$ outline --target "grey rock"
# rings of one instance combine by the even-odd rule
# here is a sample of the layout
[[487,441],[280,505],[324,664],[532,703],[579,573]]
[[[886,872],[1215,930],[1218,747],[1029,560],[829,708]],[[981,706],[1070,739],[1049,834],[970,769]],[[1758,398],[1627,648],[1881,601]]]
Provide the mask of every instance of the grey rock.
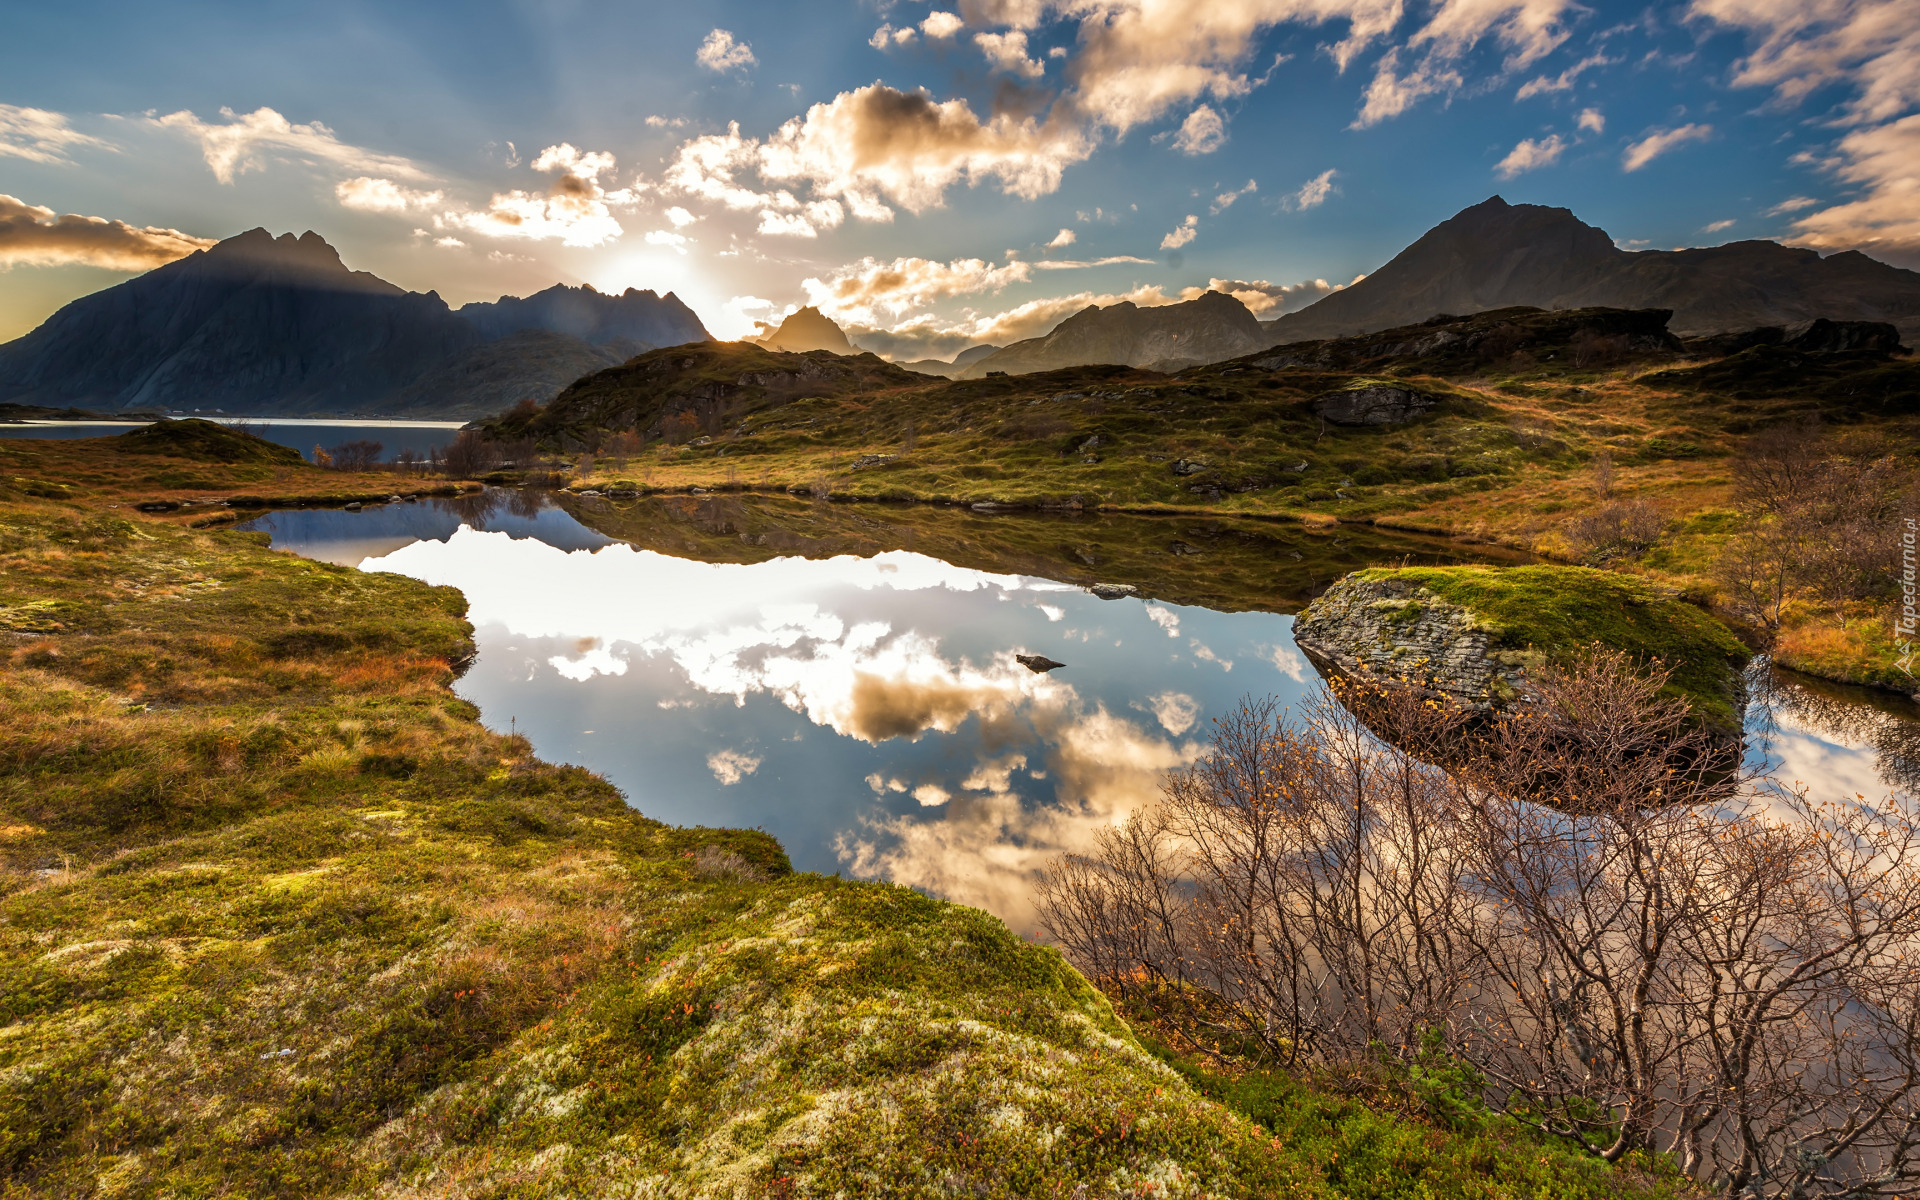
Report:
[[1407,683],[1426,693],[1447,696],[1481,712],[1513,703],[1525,703],[1533,696],[1523,675],[1524,656],[1491,648],[1492,634],[1467,610],[1401,580],[1368,580],[1349,574],[1312,602],[1293,624],[1296,643],[1324,670],[1353,677],[1371,677]]
[[1042,655],[1015,654],[1015,660],[1033,672],[1043,674],[1067,665]]
[[1178,459],[1173,462],[1170,469],[1178,476],[1190,476],[1209,470],[1209,464],[1203,461],[1197,460]]
[[1096,597],[1105,600],[1112,600],[1130,597],[1138,594],[1138,588],[1134,585],[1111,583],[1095,583],[1087,589]]
[[896,456],[889,454],[868,454],[856,458],[850,465],[850,470],[860,470],[865,468],[880,465],[892,461]]
[[1327,393],[1313,400],[1313,409],[1317,415],[1336,425],[1363,426],[1403,424],[1425,414],[1439,403],[1438,397],[1395,386],[1382,384]]

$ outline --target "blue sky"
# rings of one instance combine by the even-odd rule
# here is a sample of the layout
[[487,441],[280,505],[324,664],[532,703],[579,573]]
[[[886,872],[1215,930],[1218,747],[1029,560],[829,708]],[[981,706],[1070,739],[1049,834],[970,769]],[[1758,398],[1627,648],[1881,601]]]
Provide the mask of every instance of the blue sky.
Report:
[[1554,0],[989,0],[824,4],[610,4],[576,0],[543,4],[86,3],[9,7],[0,68],[0,338],[19,335],[68,300],[248,227],[321,232],[357,267],[458,303],[565,282],[678,291],[722,337],[815,302],[873,347],[905,357],[1034,335],[1086,302],[1164,302],[1216,286],[1271,318],[1377,267],[1425,228],[1488,196],[1568,207],[1634,249],[1771,237],[1920,267],[1920,5],[1910,0],[1703,0],[1647,7]]

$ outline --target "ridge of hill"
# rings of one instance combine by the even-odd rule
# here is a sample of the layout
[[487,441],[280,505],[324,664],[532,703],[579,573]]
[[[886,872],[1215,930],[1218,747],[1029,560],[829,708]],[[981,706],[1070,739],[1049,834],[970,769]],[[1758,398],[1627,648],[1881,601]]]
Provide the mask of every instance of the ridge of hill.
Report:
[[826,316],[815,306],[805,306],[787,316],[778,328],[755,343],[769,350],[800,353],[822,350],[841,355],[850,355],[858,353],[839,325]]
[[[586,288],[556,287],[523,300],[511,297],[453,312],[436,292],[412,293],[365,271],[349,270],[333,247],[316,233],[274,235],[257,228],[65,306],[31,332],[0,347],[0,402],[62,408],[187,410],[286,415],[407,413],[411,415],[473,416],[497,409],[503,396],[545,400],[585,370],[662,344],[657,338],[705,340],[706,330],[676,296],[632,291],[610,297]],[[499,341],[530,331],[553,335],[520,343],[533,351],[520,360],[496,347]]]

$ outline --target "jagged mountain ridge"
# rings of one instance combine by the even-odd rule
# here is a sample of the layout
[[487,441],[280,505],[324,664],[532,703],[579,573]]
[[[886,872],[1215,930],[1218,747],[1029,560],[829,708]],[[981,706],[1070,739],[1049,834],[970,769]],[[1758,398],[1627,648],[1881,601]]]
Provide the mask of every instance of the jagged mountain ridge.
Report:
[[1167,371],[1239,357],[1274,344],[1257,318],[1237,299],[1222,292],[1208,292],[1193,300],[1169,305],[1142,308],[1128,301],[1102,308],[1090,305],[1069,317],[1044,336],[1017,342],[978,360],[956,374],[958,378],[981,378],[992,372],[1020,374],[1084,365],[1117,364]]
[[1667,251],[1622,251],[1607,232],[1583,222],[1568,209],[1506,202],[1497,195],[1437,225],[1371,275],[1298,311],[1264,324],[1271,344],[1342,337],[1409,325],[1443,313],[1465,314],[1507,307],[1672,309],[1672,332],[1687,337],[1768,326],[1796,326],[1820,319],[1890,322],[1910,339],[1920,333],[1920,273],[1893,267],[1853,250],[1827,256],[1769,241],[1741,241],[1715,247]]
[[754,344],[774,352],[805,353],[821,349],[841,356],[860,353],[850,342],[839,325],[826,316],[815,306],[805,306],[787,316],[779,327],[763,338],[753,340]]
[[[653,347],[630,333],[645,327],[706,339],[706,330],[675,296],[630,291],[619,298],[568,287],[480,306],[473,318],[450,309],[436,292],[412,293],[369,273],[348,269],[335,249],[311,230],[297,238],[255,229],[65,306],[35,330],[0,347],[0,401],[100,409],[222,410],[233,413],[476,416],[528,395],[543,401],[586,372]],[[545,330],[536,353],[502,356],[495,344],[526,330]],[[571,331],[583,322],[608,338],[603,347]]]

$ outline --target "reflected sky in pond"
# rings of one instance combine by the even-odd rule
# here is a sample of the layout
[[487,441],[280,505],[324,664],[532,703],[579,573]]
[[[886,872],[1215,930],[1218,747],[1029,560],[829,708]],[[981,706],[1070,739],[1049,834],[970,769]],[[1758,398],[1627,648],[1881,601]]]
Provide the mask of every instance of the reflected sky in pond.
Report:
[[[1165,770],[1192,760],[1205,741],[1208,720],[1251,693],[1294,703],[1318,678],[1291,642],[1291,617],[1263,612],[1226,613],[1144,599],[1100,600],[1074,584],[963,568],[912,551],[740,564],[695,561],[611,541],[528,493],[505,498],[277,513],[252,525],[306,555],[460,587],[469,599],[480,655],[458,686],[494,729],[518,728],[547,760],[585,765],[613,780],[643,813],[674,824],[759,827],[781,838],[798,868],[887,878],[994,911],[1018,929],[1031,929],[1030,877],[1053,854],[1087,848],[1095,832],[1155,796]],[[1913,724],[1828,698],[1808,701],[1802,688],[1753,705],[1749,722],[1769,735],[1752,750],[1827,791],[1885,791],[1888,731]],[[1042,654],[1067,665],[1040,675],[1015,662],[1016,653]]]

